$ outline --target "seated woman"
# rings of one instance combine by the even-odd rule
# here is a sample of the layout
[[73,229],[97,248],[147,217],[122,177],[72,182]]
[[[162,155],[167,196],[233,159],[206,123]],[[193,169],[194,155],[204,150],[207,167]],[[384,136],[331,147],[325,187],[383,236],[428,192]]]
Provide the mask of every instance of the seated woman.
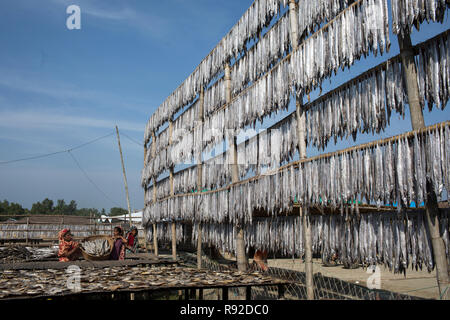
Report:
[[138,240],[137,242],[138,231],[136,227],[134,225],[128,233],[126,239],[127,237],[127,243],[129,247],[130,247],[132,252],[136,252],[137,245]]
[[79,256],[81,252],[79,246],[78,242],[73,241],[72,235],[69,229],[62,229],[58,234],[59,242],[59,246],[58,257],[60,262],[64,262],[75,261]]
[[112,260],[124,260],[125,258],[125,248],[132,250],[131,247],[128,246],[127,241],[123,236],[123,230],[120,226],[116,226],[114,229],[114,237],[113,235],[114,243],[113,249],[110,256],[111,261]]

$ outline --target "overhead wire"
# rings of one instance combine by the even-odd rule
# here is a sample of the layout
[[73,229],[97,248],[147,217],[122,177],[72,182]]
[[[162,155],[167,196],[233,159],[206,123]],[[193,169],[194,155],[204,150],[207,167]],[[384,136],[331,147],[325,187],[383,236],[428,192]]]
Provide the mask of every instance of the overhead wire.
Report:
[[75,157],[71,151],[72,150],[68,150],[67,152],[71,157],[87,179],[93,186],[109,200],[113,203],[120,207],[121,205],[116,202],[112,199],[102,190],[98,186],[89,176],[86,171],[82,168],[80,163],[79,162]]
[[77,146],[65,150],[39,155],[29,157],[25,158],[15,159],[16,160],[1,161],[0,164],[6,164],[18,162],[23,161],[31,160],[48,157],[58,154],[60,154],[78,149],[110,136],[116,133],[114,132],[113,132],[109,134],[92,140]]
[[[75,157],[72,152],[73,151],[81,148],[103,139],[111,136],[115,134],[115,131],[108,134],[94,139],[82,144],[78,145],[74,147],[59,151],[50,153],[23,158],[12,160],[5,161],[1,161],[0,164],[8,164],[17,162],[37,159],[44,158],[59,154],[68,153],[77,166],[86,178],[92,185],[110,201],[119,207],[121,207],[121,205],[115,201],[110,197],[90,178],[88,174],[83,168],[80,163]],[[121,133],[131,141],[142,147],[144,145],[139,143],[124,133]]]

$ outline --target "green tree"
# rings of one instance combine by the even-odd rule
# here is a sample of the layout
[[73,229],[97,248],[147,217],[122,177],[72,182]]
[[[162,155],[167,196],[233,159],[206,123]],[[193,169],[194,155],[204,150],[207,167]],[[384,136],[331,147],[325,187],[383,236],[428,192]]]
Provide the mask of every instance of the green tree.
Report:
[[57,203],[54,209],[54,214],[57,215],[62,215],[66,214],[66,205],[64,200],[63,199],[59,199],[58,198]]
[[[6,200],[2,201],[4,202],[0,202],[0,215],[15,215],[15,216],[19,215],[23,215],[27,213],[27,209],[26,211],[20,204],[16,203],[10,203]],[[4,221],[8,219],[8,217],[0,217],[0,221]],[[13,218],[19,218],[17,217],[10,217]]]
[[39,214],[46,215],[53,214],[55,208],[52,206],[54,205],[53,201],[47,198],[40,202],[35,203],[32,205],[31,212],[33,214]]
[[66,211],[67,209],[67,214],[72,215],[76,214],[77,210],[77,205],[75,201],[76,200],[71,200],[71,202],[67,206]]
[[110,209],[110,214],[108,215],[113,216],[118,216],[126,214],[128,214],[128,211],[126,209],[117,207],[114,207]]

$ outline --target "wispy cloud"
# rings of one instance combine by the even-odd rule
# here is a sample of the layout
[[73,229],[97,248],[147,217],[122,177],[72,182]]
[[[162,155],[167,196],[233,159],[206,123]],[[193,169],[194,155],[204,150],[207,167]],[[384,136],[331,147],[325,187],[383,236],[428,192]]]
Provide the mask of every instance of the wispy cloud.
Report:
[[[111,1],[105,2],[97,2],[81,0],[78,0],[76,4],[80,6],[82,14],[85,14],[89,16],[114,23],[126,24],[130,27],[142,32],[143,34],[159,38],[163,38],[167,36],[166,32],[170,26],[169,19],[161,16],[152,14],[148,12],[139,12],[122,1],[118,2]],[[66,6],[74,4],[72,0],[50,0],[57,4]]]
[[[0,73],[0,91],[2,86],[11,89],[22,92],[46,96],[58,100],[59,104],[61,101],[80,102],[90,102],[94,105],[98,106],[105,105],[113,106],[118,109],[123,110],[130,110],[145,115],[148,113],[149,102],[124,100],[122,96],[107,92],[96,90],[81,88],[73,84],[60,81],[46,81],[42,79],[36,79],[33,75],[25,74],[20,74],[16,71],[12,70],[3,70]],[[0,96],[0,106],[5,107],[8,103],[6,99]]]
[[107,119],[102,119],[87,117],[72,115],[60,114],[50,111],[39,111],[33,110],[23,111],[0,111],[0,127],[7,128],[40,129],[46,129],[51,130],[63,128],[78,128],[82,127],[89,128],[107,128],[112,130],[117,123],[120,129],[135,132],[143,133],[144,129],[144,125],[141,123],[121,120]]

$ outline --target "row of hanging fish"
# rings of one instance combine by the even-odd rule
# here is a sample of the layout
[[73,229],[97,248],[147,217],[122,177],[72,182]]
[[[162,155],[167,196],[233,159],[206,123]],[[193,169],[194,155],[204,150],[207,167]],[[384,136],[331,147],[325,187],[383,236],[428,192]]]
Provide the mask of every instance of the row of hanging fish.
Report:
[[[322,254],[323,261],[329,261],[333,256],[337,255],[340,261],[347,265],[358,264],[370,265],[377,264],[383,264],[395,273],[405,271],[410,265],[413,269],[424,268],[431,272],[434,267],[434,260],[432,251],[431,238],[426,223],[426,216],[424,210],[403,210],[399,213],[381,213],[361,214],[360,218],[356,215],[345,215],[311,216],[311,222],[313,245],[313,252]],[[448,247],[449,239],[448,210],[441,210],[439,217],[439,224],[445,244],[447,257],[449,257]]]
[[247,51],[245,55],[238,60],[233,66],[231,70],[231,76],[232,94],[235,96],[245,89],[248,83],[252,83],[259,79],[264,74],[274,65],[289,52],[290,47],[289,18],[288,12],[286,12],[277,22],[254,46]]
[[[381,133],[390,122],[393,110],[401,116],[405,116],[405,105],[407,101],[406,89],[400,57],[396,56],[370,70],[357,78],[346,83],[305,106],[306,124],[306,137],[307,143],[324,150],[333,137],[336,144],[338,138],[347,138],[351,135],[355,140],[357,132],[368,133]],[[447,31],[434,38],[416,46],[418,54],[416,57],[418,74],[419,96],[422,107],[427,103],[430,110],[435,106],[441,109],[445,108],[449,96],[450,88],[449,68],[450,58],[450,33]],[[281,162],[266,160],[267,156],[264,132],[260,132],[257,138],[261,154],[254,153],[255,145],[247,143],[245,156],[239,156],[240,165],[245,161],[245,166],[241,168],[241,177],[245,176],[249,169],[248,163],[262,165],[269,165]],[[203,126],[203,145],[212,147],[224,139],[224,130],[215,128],[224,128],[224,110],[212,116]],[[288,156],[293,154],[292,142],[296,143],[296,131],[295,112],[291,116],[293,122],[280,121],[286,126],[280,141],[288,141],[287,145],[283,143],[271,146],[287,149],[281,156],[281,161],[288,160]],[[183,151],[190,146],[186,141],[192,142],[192,136],[185,135],[183,140],[179,145]],[[167,170],[172,163],[168,160],[157,172]],[[243,155],[245,145],[238,145],[238,152]],[[191,149],[189,157],[194,153]],[[256,162],[257,155],[260,160]],[[160,140],[166,142],[166,138]]]
[[219,80],[204,92],[203,118],[207,118],[219,108],[226,104],[226,82],[223,78]]
[[258,177],[227,188],[208,193],[174,197],[163,201],[147,205],[144,211],[145,223],[169,219],[212,222],[217,223],[228,221],[234,223],[251,222],[254,209],[262,209],[274,215],[292,210],[292,203],[297,202],[305,206],[324,205],[335,208],[359,198],[367,203],[385,204],[402,203],[409,207],[411,202],[422,203],[426,198],[426,179],[433,181],[433,189],[440,200],[444,189],[449,191],[450,185],[450,122],[445,122],[436,126],[430,127],[422,134],[412,133],[408,138],[404,135],[394,137],[382,143],[353,148],[303,161],[295,168],[291,165],[275,173],[268,172]]
[[430,112],[434,104],[439,109],[444,109],[449,99],[450,91],[450,33],[448,30],[442,34],[423,44],[418,46],[417,66],[419,90],[419,97],[422,108],[424,108],[426,101]]
[[436,128],[431,129],[425,134],[415,134],[410,138],[399,136],[382,144],[377,144],[370,147],[346,151],[301,163],[298,172],[296,189],[298,190],[297,199],[305,205],[319,205],[323,203],[335,207],[341,203],[357,199],[359,195],[368,203],[385,204],[390,204],[401,201],[408,206],[411,202],[420,203],[426,199],[426,179],[431,179],[434,183],[433,188],[439,199],[443,189],[449,190],[450,184],[449,172],[450,132],[449,122],[446,122]]
[[396,111],[404,118],[405,106],[407,99],[401,61],[399,57],[396,57],[351,81],[321,97],[307,106],[306,117],[306,141],[319,149],[325,149],[331,138],[337,143],[338,138],[347,138],[351,135],[355,141],[357,132],[377,134],[384,130],[390,121],[392,111]]
[[[172,243],[172,229],[171,222],[161,222],[156,224],[156,233],[158,241],[158,244],[168,243]],[[186,242],[188,236],[187,229],[187,225],[180,223],[176,223],[176,243],[178,244]],[[147,230],[147,237],[148,241],[153,242],[153,228],[151,225]]]
[[[279,20],[262,38],[260,34],[264,27],[268,27],[273,18],[280,12],[281,5],[285,8],[288,4],[288,0],[256,0],[231,30],[199,65],[196,69],[164,102],[150,119],[146,128],[145,141],[148,141],[151,131],[156,131],[165,122],[183,107],[193,101],[202,86],[206,86],[222,71],[225,64],[231,59],[236,59],[239,63],[235,63],[235,71],[232,75],[238,75],[234,80],[236,93],[241,91],[248,82],[256,80],[255,75],[267,71],[270,65],[274,63],[288,51],[289,43],[289,17],[286,11]],[[354,1],[351,0],[318,0],[311,4],[307,1],[300,1],[298,7],[300,37],[312,31],[313,27],[329,21]],[[261,37],[254,47],[247,51],[247,47],[251,40],[256,40]],[[244,66],[248,64],[249,68]]]
[[[426,216],[424,210],[403,210],[399,213],[379,212],[358,215],[354,214],[348,214],[310,215],[312,246],[313,254],[321,255],[324,262],[334,259],[343,264],[349,266],[357,264],[368,265],[380,264],[385,266],[395,273],[404,272],[410,267],[416,270],[427,269],[430,273],[434,268],[434,259],[430,235],[427,227]],[[263,218],[254,219],[253,223],[244,227],[244,234],[247,253],[251,247],[286,256],[303,257],[305,252],[305,241],[303,233],[303,218],[292,216],[287,217]],[[215,246],[224,252],[236,253],[236,230],[233,224],[221,224],[201,223],[202,243]],[[449,247],[450,241],[449,209],[441,209],[438,218],[441,235],[444,242],[447,260],[450,261]],[[196,247],[198,236],[198,222],[192,229],[192,244]]]
[[443,23],[446,10],[450,5],[449,0],[391,0],[392,16],[393,21],[392,23],[393,33],[399,35],[407,35],[412,32],[412,28],[414,25],[418,31],[420,28],[420,24],[427,20],[428,24],[430,21]]
[[[241,94],[237,96],[225,110],[212,115],[213,120],[205,122],[203,130],[194,127],[194,132],[184,135],[174,148],[176,155],[172,157],[175,163],[186,160],[198,153],[193,148],[199,148],[194,139],[194,135],[200,135],[204,132],[213,132],[208,139],[201,139],[203,148],[220,142],[225,136],[225,129],[234,131],[234,136],[246,126],[250,125],[270,114],[287,108],[293,89],[291,85],[295,85],[298,92],[305,92],[320,84],[326,76],[331,76],[332,71],[336,72],[339,67],[349,66],[363,54],[368,54],[369,50],[382,52],[389,49],[389,34],[385,32],[388,25],[385,18],[386,11],[381,0],[364,0],[338,16],[325,30],[321,30],[315,35],[305,41],[299,49],[293,53],[290,59],[283,59],[276,67]],[[370,21],[371,15],[381,17]],[[206,126],[211,124],[216,126],[211,128]],[[372,23],[364,23],[368,20]],[[317,61],[313,64],[309,61]]]
[[274,16],[278,15],[280,8],[280,4],[287,5],[288,0],[255,0],[251,6],[229,32],[197,67],[190,76],[160,105],[156,111],[150,118],[146,126],[145,141],[147,142],[152,132],[157,131],[162,124],[167,121],[183,107],[192,102],[200,92],[201,88],[207,86],[223,69],[225,64],[232,58],[237,58],[240,54],[246,50],[248,42],[256,37],[263,28],[268,26],[272,20]]
[[323,80],[337,73],[339,68],[350,67],[357,60],[363,56],[367,56],[371,50],[376,56],[378,52],[388,52],[390,47],[387,5],[385,0],[362,0],[340,14],[325,28],[321,29],[303,42],[298,49],[292,53],[290,61],[290,76],[291,84],[297,88],[297,95],[309,92],[321,85]]
[[[167,197],[170,196],[170,179],[171,178],[167,177],[162,180],[158,182],[157,181],[156,188],[157,186],[156,190],[157,198],[159,200]],[[152,192],[148,192],[148,198],[146,201],[146,203],[148,203],[152,201],[153,194]]]
[[240,177],[243,178],[251,171],[255,173],[262,173],[265,168],[274,168],[279,167],[281,163],[288,161],[293,158],[298,146],[297,131],[296,129],[297,125],[296,117],[291,115],[285,118],[270,128],[260,132],[260,133],[244,142],[237,145],[238,162]]
[[225,152],[204,162],[202,165],[202,188],[210,190],[220,188],[231,183],[231,174],[230,165],[231,161],[230,156],[230,152]]
[[353,3],[355,0],[317,0],[315,1],[298,1],[297,9],[298,17],[298,31],[300,41],[308,35],[315,31],[323,23],[329,22],[343,10]]
[[[236,234],[236,230],[234,226],[226,223],[222,224],[218,224],[202,223],[201,226],[202,244],[209,246],[214,246],[223,252],[236,253],[236,246],[235,242]],[[194,223],[192,229],[191,244],[196,247],[198,242],[198,223]]]

